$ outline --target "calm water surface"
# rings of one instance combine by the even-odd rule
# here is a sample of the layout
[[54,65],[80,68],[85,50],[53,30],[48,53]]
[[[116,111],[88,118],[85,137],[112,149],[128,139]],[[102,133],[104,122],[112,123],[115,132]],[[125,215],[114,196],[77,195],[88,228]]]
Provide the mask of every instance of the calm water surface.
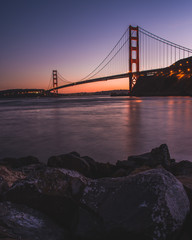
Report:
[[88,97],[50,98],[28,99],[1,99],[0,102],[0,158],[7,157],[20,157],[30,155],[36,156],[42,161],[46,162],[50,156],[76,151],[82,155],[87,155],[98,161],[115,163],[118,160],[124,160],[130,155],[143,153],[149,151],[163,143],[167,143],[170,150],[171,156],[177,160],[181,160],[185,159],[192,160],[192,98],[188,97],[144,97],[140,98],[99,96]]

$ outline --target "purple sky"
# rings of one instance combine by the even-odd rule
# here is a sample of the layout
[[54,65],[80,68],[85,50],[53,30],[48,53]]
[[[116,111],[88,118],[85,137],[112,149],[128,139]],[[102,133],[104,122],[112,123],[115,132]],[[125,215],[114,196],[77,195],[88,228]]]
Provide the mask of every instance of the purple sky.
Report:
[[[191,14],[192,4],[191,0],[174,1],[166,0],[157,1],[143,0],[134,1],[124,0],[36,0],[1,0],[0,11],[0,28],[1,32],[0,43],[0,89],[19,88],[47,88],[50,80],[52,70],[57,69],[61,75],[72,81],[78,81],[94,69],[110,51],[130,24],[135,26],[138,25],[147,30],[159,36],[192,49],[192,19]],[[72,89],[67,91],[78,91],[101,90],[106,88],[106,83],[92,85],[89,90],[88,85],[81,86],[81,89]],[[108,88],[123,87],[123,82],[119,81],[113,86],[114,83],[107,83]]]

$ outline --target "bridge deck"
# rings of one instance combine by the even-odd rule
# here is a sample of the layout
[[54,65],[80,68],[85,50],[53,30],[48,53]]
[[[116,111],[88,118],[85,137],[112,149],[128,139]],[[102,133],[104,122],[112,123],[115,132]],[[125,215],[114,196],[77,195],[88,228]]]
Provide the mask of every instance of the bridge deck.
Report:
[[97,82],[102,81],[114,80],[117,79],[130,77],[132,75],[143,75],[143,76],[151,74],[155,74],[162,71],[166,71],[164,70],[168,68],[161,68],[159,69],[155,69],[142,71],[138,72],[128,73],[121,74],[109,76],[98,78],[91,79],[77,82],[70,83],[65,85],[59,86],[58,87],[49,89],[48,91],[51,91],[59,89],[73,86],[78,85],[89,83]]

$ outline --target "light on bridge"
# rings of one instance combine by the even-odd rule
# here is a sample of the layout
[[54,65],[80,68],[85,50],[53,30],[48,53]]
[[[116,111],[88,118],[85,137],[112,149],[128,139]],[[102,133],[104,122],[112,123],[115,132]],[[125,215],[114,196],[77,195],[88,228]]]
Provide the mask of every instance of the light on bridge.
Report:
[[188,68],[187,71],[190,71],[190,68]]
[[181,66],[182,66],[181,62],[180,65]]

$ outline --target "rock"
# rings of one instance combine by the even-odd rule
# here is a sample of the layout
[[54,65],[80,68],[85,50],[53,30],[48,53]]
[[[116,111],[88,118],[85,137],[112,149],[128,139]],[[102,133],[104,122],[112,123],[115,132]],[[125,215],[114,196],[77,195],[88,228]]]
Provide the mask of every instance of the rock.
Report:
[[94,178],[112,177],[114,176],[114,173],[120,168],[118,168],[114,165],[109,163],[105,163],[97,162],[96,165],[96,172]]
[[48,161],[47,166],[57,168],[63,168],[77,171],[85,176],[90,176],[90,168],[88,163],[82,158],[80,158],[79,154],[75,153],[77,152],[72,152],[72,153],[60,155],[58,156],[53,156],[48,159]]
[[113,177],[120,177],[127,176],[129,174],[127,170],[122,168],[121,168],[116,171],[115,172],[113,175]]
[[170,166],[173,162],[173,160],[171,160],[169,150],[167,145],[166,144],[162,144],[161,146],[160,144],[160,147],[152,149],[151,154],[151,166],[156,166],[160,164],[164,167],[166,168],[166,167]]
[[9,187],[7,183],[4,179],[4,178],[0,176],[0,201],[1,199],[3,194],[7,191]]
[[182,160],[184,161],[181,161],[171,165],[168,170],[173,174],[176,176],[183,175],[191,175],[192,173],[192,162],[186,160]]
[[191,240],[192,238],[192,231],[191,227],[192,223],[192,216],[191,211],[185,222],[179,238],[177,239],[180,240]]
[[188,196],[190,202],[191,208],[192,210],[192,176],[177,176],[177,178],[183,185],[185,189]]
[[168,239],[175,240],[177,237],[189,211],[189,201],[182,185],[172,174],[163,169],[153,169],[135,175],[118,178],[105,178],[94,180],[90,180],[84,191],[84,193],[81,199],[82,207],[79,211],[79,219],[75,234],[78,238],[83,239],[123,239],[140,240],[144,239],[163,240]]
[[17,171],[20,171],[26,175],[32,174],[36,172],[37,171],[42,170],[46,168],[46,165],[43,163],[39,163],[35,164],[31,164],[26,166],[20,167],[22,168],[17,168]]
[[81,157],[78,153],[74,152],[57,156],[54,156],[48,159],[48,161],[47,166],[57,168],[62,168],[77,171],[87,177],[95,179],[96,178],[108,177],[112,177],[114,175],[115,171],[119,169],[120,168],[112,164],[108,163],[97,162],[91,158],[87,156]]
[[16,171],[8,168],[4,166],[0,166],[0,175],[5,181],[8,185],[10,188],[13,184],[13,183],[17,181],[18,180],[23,179],[27,176],[25,174],[19,171]]
[[68,233],[54,223],[54,222],[44,215],[36,211],[25,206],[14,204],[9,203],[11,202],[4,202],[0,204],[0,238],[7,239],[11,239],[32,240],[36,239],[37,240],[65,240],[69,239]]
[[82,158],[86,161],[89,166],[90,170],[90,174],[89,177],[92,178],[97,178],[98,174],[98,169],[97,164],[99,163],[95,161],[95,160],[88,156],[83,156]]
[[0,160],[0,165],[1,165],[12,168],[18,168],[29,165],[34,164],[38,164],[39,162],[39,161],[36,157],[32,156],[27,156],[29,157],[15,158],[5,158]]
[[146,171],[152,169],[148,166],[144,166],[146,165],[139,167],[135,169],[135,170],[130,173],[132,175],[133,175]]
[[161,165],[165,168],[169,167],[174,161],[174,160],[170,158],[170,156],[168,148],[166,144],[161,144],[160,147],[152,149],[151,152],[142,154],[141,155],[131,156],[128,157],[128,160],[120,161],[119,160],[116,164],[117,167],[123,167],[128,169],[133,170],[136,168],[143,166],[148,166],[151,168],[158,167],[156,166]]
[[30,207],[40,211],[46,214],[53,219],[58,223],[67,228],[72,229],[76,222],[78,211],[78,203],[80,198],[82,194],[87,181],[88,180],[77,172],[64,169],[60,169],[48,168],[41,171],[39,171],[29,176],[25,179],[16,182],[8,191],[5,196],[7,200],[15,203],[24,204]]

